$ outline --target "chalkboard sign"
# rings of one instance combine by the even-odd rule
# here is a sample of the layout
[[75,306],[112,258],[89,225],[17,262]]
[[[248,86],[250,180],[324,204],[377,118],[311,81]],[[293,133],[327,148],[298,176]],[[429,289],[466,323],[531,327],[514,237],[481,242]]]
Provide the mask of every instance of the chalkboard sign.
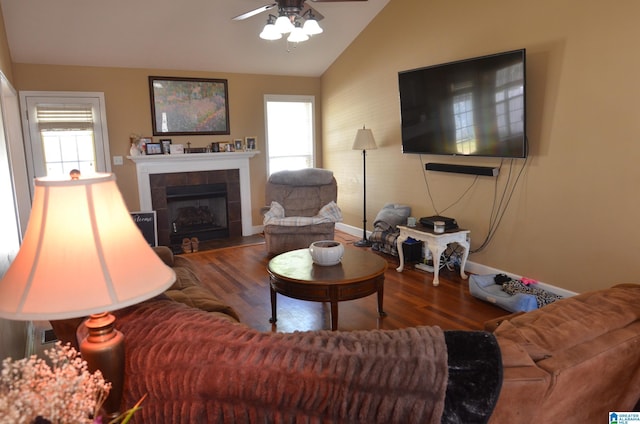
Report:
[[145,238],[149,245],[153,247],[157,246],[157,235],[156,218],[156,214],[155,210],[150,212],[131,212],[131,216]]

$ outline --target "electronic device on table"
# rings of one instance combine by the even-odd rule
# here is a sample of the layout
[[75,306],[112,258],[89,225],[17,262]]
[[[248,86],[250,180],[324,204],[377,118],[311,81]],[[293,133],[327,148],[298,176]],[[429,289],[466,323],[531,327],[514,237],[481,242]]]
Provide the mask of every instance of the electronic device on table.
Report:
[[455,219],[447,217],[436,215],[437,216],[422,217],[419,221],[421,225],[431,228],[433,228],[436,221],[444,222],[445,226],[445,231],[456,230],[459,228],[457,223]]

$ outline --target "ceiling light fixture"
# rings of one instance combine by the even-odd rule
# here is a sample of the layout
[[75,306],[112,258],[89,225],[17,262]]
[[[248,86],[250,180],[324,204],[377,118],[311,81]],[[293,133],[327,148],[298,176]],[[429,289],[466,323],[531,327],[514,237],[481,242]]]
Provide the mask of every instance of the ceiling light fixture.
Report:
[[278,31],[275,24],[276,20],[275,16],[270,14],[268,18],[267,24],[265,26],[263,30],[260,34],[260,38],[267,40],[277,40],[282,38],[282,32]]
[[306,10],[304,13],[300,14],[300,8],[296,7],[281,7],[277,19],[275,15],[269,14],[266,24],[259,36],[263,39],[268,40],[277,40],[282,38],[283,34],[290,34],[286,39],[290,42],[302,42],[308,40],[310,36],[322,33],[323,29],[318,24],[316,17],[311,9]]

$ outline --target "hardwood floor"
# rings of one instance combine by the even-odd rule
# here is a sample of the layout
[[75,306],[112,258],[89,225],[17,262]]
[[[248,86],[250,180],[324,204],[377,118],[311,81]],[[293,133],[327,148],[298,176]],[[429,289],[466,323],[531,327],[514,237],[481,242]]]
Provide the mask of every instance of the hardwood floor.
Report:
[[[387,317],[378,317],[375,294],[361,299],[339,303],[339,315],[338,330],[393,329],[421,325],[437,325],[444,329],[481,330],[485,321],[508,314],[505,310],[472,297],[469,293],[467,281],[461,279],[458,272],[452,272],[444,268],[440,273],[440,284],[437,288],[432,285],[432,274],[408,267],[401,273],[396,272],[399,258],[375,252],[385,258],[389,262],[385,277],[384,306]],[[199,275],[203,282],[221,298],[236,309],[243,323],[258,330],[285,332],[330,329],[330,305],[326,303],[303,301],[278,295],[278,322],[274,325],[268,322],[271,315],[269,283],[269,278],[266,270],[269,259],[263,243],[255,237],[249,243],[241,246],[223,247],[186,255],[197,264]],[[344,243],[346,248],[361,249],[352,245],[359,238],[336,230],[336,239]]]

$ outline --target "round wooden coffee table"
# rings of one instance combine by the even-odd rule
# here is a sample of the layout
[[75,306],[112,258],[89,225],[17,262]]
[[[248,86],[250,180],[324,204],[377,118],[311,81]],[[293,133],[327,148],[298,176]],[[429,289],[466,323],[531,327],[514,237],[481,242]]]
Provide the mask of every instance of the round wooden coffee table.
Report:
[[301,249],[283,253],[271,259],[268,265],[268,271],[270,275],[270,285],[272,316],[270,322],[275,323],[277,319],[276,312],[276,293],[289,297],[302,300],[324,302],[331,302],[331,329],[336,331],[338,320],[338,301],[353,300],[377,293],[379,315],[384,317],[383,304],[384,274],[387,267],[387,261],[380,257],[367,251],[350,248],[346,248],[340,264],[329,266],[321,266],[313,263],[308,249]]

